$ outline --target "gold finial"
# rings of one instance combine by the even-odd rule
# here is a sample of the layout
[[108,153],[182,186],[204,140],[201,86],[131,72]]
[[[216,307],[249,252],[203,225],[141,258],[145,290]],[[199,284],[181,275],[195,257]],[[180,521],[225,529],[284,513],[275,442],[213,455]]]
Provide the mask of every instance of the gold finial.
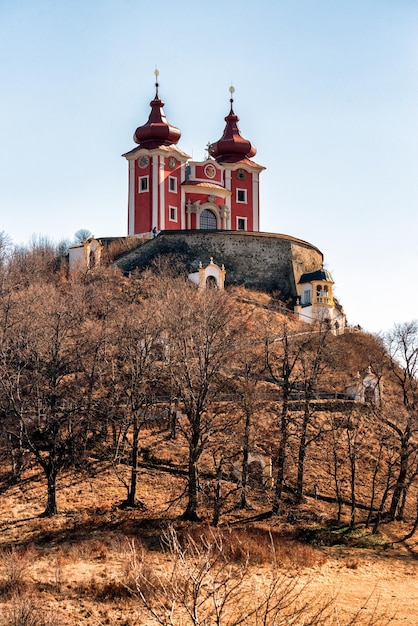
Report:
[[158,92],[159,82],[158,84],[159,70],[156,68],[155,67],[154,73],[156,80],[155,84],[156,90],[156,96],[158,99]]
[[232,112],[232,106],[234,101],[233,99],[233,95],[235,91],[235,89],[231,83],[229,90],[229,91],[231,95],[230,99],[231,109],[231,114]]

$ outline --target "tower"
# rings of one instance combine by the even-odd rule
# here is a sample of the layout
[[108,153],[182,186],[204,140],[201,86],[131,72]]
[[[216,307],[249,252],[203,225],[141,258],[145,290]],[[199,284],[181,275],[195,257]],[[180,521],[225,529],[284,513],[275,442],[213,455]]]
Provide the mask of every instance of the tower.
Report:
[[259,201],[259,175],[264,168],[250,159],[256,154],[256,148],[246,139],[242,137],[238,127],[239,118],[233,111],[233,98],[234,88],[230,86],[230,111],[225,119],[226,125],[222,137],[216,142],[210,145],[209,153],[220,167],[222,184],[230,193],[228,200],[227,208],[230,215],[229,230],[259,231],[260,212]]
[[185,177],[185,165],[190,157],[176,147],[182,133],[179,129],[169,124],[163,110],[164,103],[159,97],[158,70],[155,70],[156,81],[155,85],[156,91],[154,99],[150,102],[151,110],[148,120],[144,125],[137,128],[134,134],[134,140],[139,146],[123,155],[128,161],[129,165],[128,226],[128,236],[138,235],[151,236],[154,228],[160,230],[185,228],[185,216],[181,206],[180,184]]
[[134,140],[139,146],[123,155],[129,162],[128,235],[152,236],[152,231],[187,230],[228,230],[259,231],[259,174],[265,168],[250,160],[256,153],[255,146],[241,136],[238,126],[239,119],[233,111],[233,99],[234,87],[230,88],[230,111],[225,120],[226,124],[222,137],[216,142],[209,145],[208,156],[203,162],[190,160],[190,156],[179,149],[177,145],[181,136],[180,130],[168,123],[163,110],[164,103],[159,96],[158,70],[155,70],[156,82],[156,95],[150,103],[151,111],[147,122],[135,130]]
[[317,321],[328,321],[335,334],[343,332],[346,325],[346,320],[343,308],[333,296],[333,288],[334,282],[329,271],[322,266],[321,269],[311,272],[303,273],[297,285],[297,302],[294,309],[300,320],[310,323]]

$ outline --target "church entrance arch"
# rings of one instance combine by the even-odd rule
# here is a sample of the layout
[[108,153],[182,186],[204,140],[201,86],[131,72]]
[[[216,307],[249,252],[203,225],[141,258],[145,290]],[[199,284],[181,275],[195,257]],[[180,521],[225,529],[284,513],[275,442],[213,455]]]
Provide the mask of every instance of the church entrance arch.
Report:
[[218,284],[216,279],[215,276],[211,275],[209,275],[206,279],[206,288],[211,289],[218,289]]
[[208,209],[204,209],[200,214],[199,223],[199,228],[203,230],[217,230],[217,220],[216,216],[212,211]]

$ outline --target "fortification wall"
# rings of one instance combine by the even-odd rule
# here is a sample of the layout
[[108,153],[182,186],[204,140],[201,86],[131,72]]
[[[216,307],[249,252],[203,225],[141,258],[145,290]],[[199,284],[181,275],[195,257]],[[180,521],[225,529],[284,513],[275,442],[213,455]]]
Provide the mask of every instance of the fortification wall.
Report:
[[279,290],[284,297],[296,297],[296,284],[302,273],[314,271],[322,266],[323,255],[316,247],[309,243],[286,235],[266,233],[253,233],[238,231],[194,231],[163,231],[158,236],[135,249],[128,252],[117,260],[116,265],[126,274],[137,268],[146,268],[157,256],[174,255],[182,259],[189,272],[197,271],[200,262],[206,267],[212,256],[215,263],[219,265],[224,264],[227,272],[225,284],[245,284],[246,287],[269,292]]

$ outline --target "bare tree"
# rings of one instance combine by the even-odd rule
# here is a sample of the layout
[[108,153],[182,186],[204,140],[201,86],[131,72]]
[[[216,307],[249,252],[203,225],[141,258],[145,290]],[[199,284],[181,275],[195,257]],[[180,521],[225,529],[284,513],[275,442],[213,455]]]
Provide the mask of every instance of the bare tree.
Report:
[[238,467],[240,494],[239,508],[243,509],[249,506],[248,501],[249,460],[251,452],[254,448],[254,418],[263,405],[263,400],[260,388],[263,370],[263,360],[261,356],[263,341],[260,331],[260,320],[252,312],[247,321],[250,331],[249,342],[241,341],[241,348],[237,353],[233,363],[234,373],[229,379],[227,389],[232,397],[235,410],[230,412],[236,414],[236,418],[233,428],[234,432],[230,439],[239,445],[239,452]]
[[303,414],[299,426],[299,436],[297,466],[296,499],[299,504],[303,499],[305,464],[306,455],[309,445],[319,438],[322,430],[319,424],[313,425],[314,410],[313,403],[321,379],[328,366],[329,360],[330,340],[332,336],[329,324],[324,321],[321,321],[312,328],[311,334],[306,334],[303,338],[299,357],[302,374],[301,384],[303,395]]
[[249,354],[243,365],[243,369],[242,376],[239,380],[238,395],[238,399],[237,403],[242,413],[243,421],[242,450],[242,466],[240,476],[240,501],[239,505],[242,510],[248,506],[247,492],[247,488],[249,473],[249,460],[252,443],[252,432],[254,416],[260,408],[258,360],[250,357],[257,356]]
[[197,290],[194,286],[183,281],[172,281],[170,290],[166,295],[162,307],[163,329],[165,334],[167,366],[171,383],[171,395],[179,400],[186,419],[186,425],[182,430],[187,440],[189,455],[188,461],[187,504],[183,517],[190,520],[198,520],[199,460],[208,443],[211,434],[216,428],[216,422],[212,418],[208,408],[222,390],[224,377],[230,365],[233,354],[237,350],[239,339],[245,328],[245,321],[239,316],[236,307],[227,294],[213,290]]
[[364,438],[364,433],[362,416],[361,411],[350,410],[346,416],[345,433],[349,466],[350,504],[350,527],[354,528],[356,519],[357,497],[357,477],[359,458],[361,455]]
[[399,468],[389,510],[390,519],[402,519],[405,499],[408,486],[408,473],[410,469],[411,456],[416,449],[415,434],[418,429],[418,323],[414,321],[407,323],[395,325],[394,329],[386,336],[385,340],[390,358],[391,371],[402,397],[402,410],[398,407],[391,411],[392,416],[383,417],[385,424],[398,439],[399,447]]
[[16,288],[18,286],[23,286],[27,287],[36,283],[41,284],[52,282],[62,282],[67,272],[67,242],[61,242],[57,244],[46,237],[33,238],[29,245],[25,246],[15,246],[10,252],[7,257],[7,270],[10,284]]
[[1,270],[6,263],[12,247],[12,242],[10,237],[4,231],[0,231],[0,268]]
[[92,236],[92,234],[90,230],[84,228],[80,228],[82,229],[77,230],[74,235],[74,243],[82,243]]
[[135,299],[126,306],[121,307],[113,328],[113,338],[114,344],[113,357],[111,362],[113,370],[117,372],[116,383],[111,399],[112,406],[118,405],[119,420],[122,425],[123,438],[131,437],[130,481],[125,484],[127,488],[127,498],[125,504],[133,508],[138,505],[137,495],[138,479],[139,444],[140,430],[153,414],[151,409],[154,402],[155,395],[158,391],[158,354],[161,350],[162,335],[159,320],[159,308],[154,299],[142,300]]
[[291,396],[300,377],[300,356],[302,345],[298,336],[293,336],[289,329],[288,321],[285,316],[280,327],[276,327],[273,337],[270,330],[265,342],[266,348],[265,360],[267,368],[280,393],[281,399],[281,405],[279,421],[279,440],[277,458],[277,474],[271,513],[276,514],[280,511],[280,507],[285,479],[285,475],[289,434],[289,428],[291,417],[290,404]]
[[327,462],[332,482],[334,486],[335,499],[337,504],[337,520],[340,521],[341,519],[343,500],[342,493],[342,484],[343,480],[342,475],[342,468],[344,455],[342,451],[341,441],[342,421],[339,417],[331,414],[329,421],[328,433],[331,443],[325,447],[327,458]]
[[6,329],[2,337],[0,357],[0,400],[7,430],[11,436],[18,438],[22,447],[29,451],[44,472],[47,482],[47,502],[43,516],[53,515],[57,512],[56,491],[57,474],[65,467],[73,464],[79,460],[87,446],[92,412],[92,397],[95,384],[95,369],[101,341],[100,329],[87,322],[85,315],[85,293],[75,285],[68,289],[61,290],[51,283],[18,290],[13,296],[13,306],[7,311]]

